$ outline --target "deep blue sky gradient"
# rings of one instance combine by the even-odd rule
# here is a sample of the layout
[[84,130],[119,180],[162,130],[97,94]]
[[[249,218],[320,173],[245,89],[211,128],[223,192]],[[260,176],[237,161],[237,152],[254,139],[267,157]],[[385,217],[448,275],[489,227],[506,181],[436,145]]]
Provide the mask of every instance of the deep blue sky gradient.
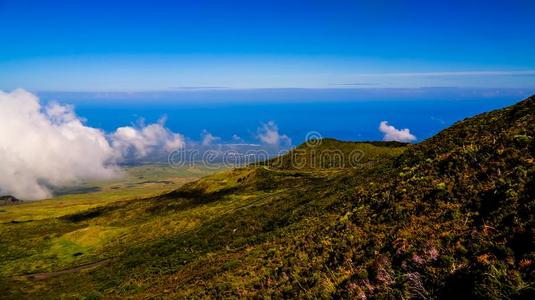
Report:
[[434,87],[533,88],[535,79],[535,17],[535,0],[491,1],[388,1],[384,0],[362,1],[198,1],[48,1],[0,0],[0,89],[8,90],[19,87],[37,91],[148,91],[227,88],[345,88],[349,87],[400,88]]

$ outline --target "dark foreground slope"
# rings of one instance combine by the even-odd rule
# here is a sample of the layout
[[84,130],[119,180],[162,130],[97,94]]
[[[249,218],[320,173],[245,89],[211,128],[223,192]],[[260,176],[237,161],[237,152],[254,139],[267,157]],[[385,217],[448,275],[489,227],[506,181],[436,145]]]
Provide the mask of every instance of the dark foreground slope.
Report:
[[460,122],[430,139],[412,147],[395,160],[390,181],[356,193],[357,202],[368,206],[373,217],[367,221],[365,216],[351,218],[353,225],[370,226],[387,226],[386,237],[376,249],[380,255],[375,265],[390,275],[386,281],[374,281],[380,286],[372,292],[394,289],[397,293],[404,289],[414,295],[450,298],[462,297],[488,299],[511,298],[534,298],[534,275],[535,243],[534,227],[535,217],[535,97],[531,97],[511,107],[483,114]]
[[374,158],[361,160],[362,165],[340,168],[316,156],[297,168],[283,159],[284,164],[249,167],[206,177],[167,195],[150,199],[117,203],[57,219],[44,220],[39,223],[9,224],[12,244],[0,244],[7,253],[0,257],[8,267],[18,257],[9,250],[15,248],[32,255],[38,252],[48,253],[45,246],[26,246],[21,232],[53,238],[96,227],[120,231],[98,251],[45,269],[33,266],[34,271],[57,271],[104,259],[108,262],[90,270],[50,278],[37,282],[12,274],[30,273],[29,268],[17,267],[1,272],[0,286],[6,298],[41,295],[52,298],[62,297],[149,298],[165,295],[176,298],[250,297],[261,296],[280,298],[425,298],[533,299],[535,279],[534,211],[535,203],[535,97],[505,109],[483,114],[458,123],[429,140],[413,146],[349,143],[328,140],[322,147],[329,150],[335,145],[345,153],[356,151]]

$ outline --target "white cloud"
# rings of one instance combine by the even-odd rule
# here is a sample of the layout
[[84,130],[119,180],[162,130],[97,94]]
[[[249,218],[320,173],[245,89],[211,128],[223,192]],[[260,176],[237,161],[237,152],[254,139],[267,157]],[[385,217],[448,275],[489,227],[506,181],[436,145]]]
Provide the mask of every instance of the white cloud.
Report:
[[184,142],[182,136],[171,132],[163,127],[163,123],[153,124],[141,128],[123,127],[110,135],[98,129],[85,126],[82,119],[75,115],[73,107],[54,103],[43,107],[36,96],[20,88],[10,93],[0,92],[0,194],[11,194],[16,197],[29,200],[45,198],[51,196],[50,187],[66,185],[82,180],[111,178],[120,173],[116,163],[124,158],[131,150],[136,157],[148,156],[155,151],[168,150],[183,146]]
[[242,142],[242,140],[240,136],[236,134],[233,134],[232,137],[232,141],[235,142]]
[[130,157],[141,158],[160,152],[168,152],[183,147],[185,143],[182,135],[172,132],[164,127],[164,120],[162,119],[157,123],[137,128],[129,126],[119,128],[110,136],[111,144],[116,152],[116,156],[120,158]]
[[216,137],[206,130],[203,130],[202,134],[201,132],[202,141],[202,145],[205,146],[211,145],[212,143],[220,140],[220,137]]
[[389,125],[387,121],[382,121],[380,124],[379,129],[384,135],[383,140],[387,141],[411,142],[416,140],[416,137],[412,134],[411,134],[409,129],[405,128],[406,129],[397,129],[393,126]]
[[291,145],[291,140],[288,136],[284,134],[280,134],[278,127],[274,121],[270,121],[263,124],[257,130],[257,137],[262,143],[273,146],[279,146],[283,145],[287,146]]
[[527,70],[523,71],[511,70],[495,70],[491,71],[450,71],[428,72],[416,72],[394,73],[375,73],[359,74],[355,74],[356,76],[371,77],[377,76],[380,77],[438,77],[461,76],[526,76],[535,75],[535,70]]

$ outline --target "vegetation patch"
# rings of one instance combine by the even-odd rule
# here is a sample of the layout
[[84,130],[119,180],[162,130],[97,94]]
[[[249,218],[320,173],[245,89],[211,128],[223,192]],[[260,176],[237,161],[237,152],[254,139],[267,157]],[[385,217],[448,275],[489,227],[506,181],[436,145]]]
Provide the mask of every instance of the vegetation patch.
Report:
[[[342,153],[365,152],[359,167],[343,167],[312,156],[299,167],[287,156],[260,164],[214,174],[186,184],[177,189],[139,198],[94,201],[86,199],[79,202],[49,201],[7,207],[8,213],[2,213],[0,252],[0,287],[4,298],[38,297],[65,298],[81,296],[111,298],[267,298],[448,299],[530,299],[535,297],[535,164],[535,98],[531,97],[511,107],[487,113],[459,122],[430,139],[415,145],[391,143],[346,143],[327,139],[315,146]],[[37,283],[27,280],[16,280],[14,275],[67,269],[108,258],[110,262],[92,269],[53,277]],[[310,143],[297,147],[310,155]],[[54,214],[44,217],[44,211],[52,209],[58,207]],[[34,220],[26,223],[9,223],[13,220]]]

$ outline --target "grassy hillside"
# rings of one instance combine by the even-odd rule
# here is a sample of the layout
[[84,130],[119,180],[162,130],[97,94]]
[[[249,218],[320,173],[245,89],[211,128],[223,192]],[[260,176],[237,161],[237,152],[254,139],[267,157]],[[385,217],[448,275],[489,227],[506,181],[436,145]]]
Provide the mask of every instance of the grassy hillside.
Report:
[[314,169],[337,168],[361,168],[367,166],[373,166],[376,162],[397,156],[405,150],[407,144],[396,142],[348,142],[340,141],[333,139],[326,138],[311,140],[297,147],[286,154],[275,158],[266,162],[269,167],[279,169]]
[[[5,222],[0,225],[0,288],[5,298],[35,297],[150,298],[163,295],[175,298],[194,298],[270,296],[276,298],[420,298],[532,299],[535,295],[535,213],[535,97],[508,108],[480,115],[458,123],[434,137],[417,145],[370,143],[347,143],[327,139],[312,147],[308,144],[299,148],[306,154],[297,166],[290,156],[258,166],[232,170],[208,176],[161,196],[112,203],[25,222]],[[336,164],[309,154],[321,149],[342,155],[342,162],[346,162],[347,153],[361,153],[358,165]],[[89,268],[78,269],[88,263],[99,263]],[[45,273],[63,270],[68,273]]]

